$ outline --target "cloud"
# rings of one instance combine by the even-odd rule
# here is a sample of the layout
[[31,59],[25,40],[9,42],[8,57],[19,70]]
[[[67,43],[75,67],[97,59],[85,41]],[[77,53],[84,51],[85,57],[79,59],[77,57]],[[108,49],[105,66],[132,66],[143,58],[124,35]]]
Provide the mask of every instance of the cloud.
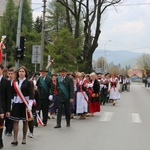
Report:
[[[111,8],[107,12],[103,17],[102,27],[102,31],[101,36],[99,40],[99,48],[103,48],[106,41],[110,40],[112,41],[107,44],[107,48],[110,50],[124,50],[139,51],[143,52],[144,51],[148,51],[150,48],[150,39],[149,41],[150,30],[149,26],[150,26],[149,16],[150,12],[149,5],[144,5],[124,6],[116,7],[117,11]],[[124,3],[125,4],[138,4],[149,3],[149,1],[147,0],[129,0]]]

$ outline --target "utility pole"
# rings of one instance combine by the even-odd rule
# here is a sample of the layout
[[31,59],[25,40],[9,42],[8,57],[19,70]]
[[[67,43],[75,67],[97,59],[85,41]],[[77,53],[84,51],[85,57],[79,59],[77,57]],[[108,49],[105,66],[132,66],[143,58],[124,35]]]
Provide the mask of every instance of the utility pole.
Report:
[[[21,23],[22,15],[22,11],[24,0],[20,0],[19,8],[18,19],[17,33],[16,44],[16,48],[20,49],[20,41],[21,27]],[[15,68],[16,70],[19,66],[19,59],[15,61]]]
[[106,55],[107,51],[106,48],[105,48],[107,43],[112,41],[110,40],[109,40],[105,42],[104,47],[104,58],[105,58],[103,62],[103,69],[104,73],[107,73],[108,69],[107,64],[108,66],[107,59],[107,53]]
[[44,52],[44,43],[45,39],[44,41],[45,37],[45,20],[46,6],[46,0],[43,0],[43,4],[44,2],[43,7],[43,15],[42,26],[42,30],[41,43],[41,57],[40,66],[40,70],[43,66],[43,62]]

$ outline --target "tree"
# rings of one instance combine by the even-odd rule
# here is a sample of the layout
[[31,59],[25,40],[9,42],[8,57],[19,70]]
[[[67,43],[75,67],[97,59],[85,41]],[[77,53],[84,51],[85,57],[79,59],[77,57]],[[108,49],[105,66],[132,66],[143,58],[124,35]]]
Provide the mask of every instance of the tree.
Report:
[[32,14],[30,6],[28,0],[24,0],[22,12],[22,27],[25,26],[26,26],[28,31],[31,31],[32,29],[32,22],[33,24],[32,18]]
[[36,32],[37,30],[37,33],[41,33],[42,29],[42,17],[39,17],[39,15],[33,23],[33,28]]
[[146,74],[150,74],[150,54],[144,54],[137,59],[137,63],[141,66],[146,73]]
[[[7,55],[7,60],[9,63],[14,65],[14,53],[16,45],[15,43],[16,43],[17,26],[18,18],[18,10],[13,1],[14,0],[9,0],[6,6],[6,9],[3,16],[2,23],[3,21],[2,27],[1,34],[7,36],[6,41],[6,46],[7,48],[4,53],[8,54]],[[21,35],[24,35],[23,31],[26,27],[27,31],[31,31],[32,29],[32,15],[31,10],[29,5],[28,0],[24,0],[22,15],[22,28]]]
[[[66,61],[64,62],[69,65],[66,65],[72,70],[73,67],[76,71],[79,66],[84,65],[78,63],[78,59],[81,54],[82,44],[83,42],[82,35],[78,36],[78,38],[74,38],[74,34],[73,33],[74,29],[73,25],[74,25],[74,20],[72,19],[73,17],[69,15],[70,16],[67,16],[68,14],[67,9],[58,3],[57,3],[54,1],[53,1],[48,4],[47,14],[49,14],[45,17],[47,18],[46,23],[46,31],[47,39],[49,38],[48,43],[52,44],[53,45],[51,46],[56,48],[59,40],[60,40],[60,32],[62,35],[62,30],[64,35],[61,36],[64,37],[69,41],[65,42],[59,42],[59,47],[61,47],[62,52],[67,46],[67,51],[69,58],[70,56],[72,57],[67,60],[71,60],[73,55],[73,62],[69,62],[67,63]],[[58,51],[51,51],[50,49],[49,54],[55,59],[56,64],[59,66],[61,66],[64,61],[62,63],[58,58],[57,60],[57,55],[55,53]],[[69,17],[69,20],[72,24],[68,24],[68,17]],[[70,47],[70,43],[72,43],[71,49]],[[71,41],[68,40],[70,39]],[[63,45],[66,44],[65,46]],[[71,27],[69,26],[71,25]],[[68,33],[69,32],[71,33]],[[49,36],[48,35],[49,33]],[[66,37],[67,36],[69,37]],[[51,48],[52,49],[54,48]]]
[[100,57],[99,59],[98,57],[97,64],[97,68],[101,68],[102,73],[106,73],[108,70],[107,71],[108,67],[107,61],[105,57]]
[[55,64],[54,65],[56,69],[55,68],[56,73],[61,67],[65,67],[68,69],[66,70],[74,71],[76,70],[77,72],[78,65],[76,61],[76,55],[78,55],[78,51],[75,47],[75,46],[78,42],[79,41],[74,39],[74,38],[67,28],[60,30],[57,34],[57,38],[53,44],[49,44],[47,47],[46,45],[47,53],[49,53],[54,60]]
[[6,39],[6,44],[5,42],[6,48],[3,53],[7,54],[7,60],[12,62],[15,60],[13,59],[12,59],[14,55],[14,47],[16,38],[17,26],[17,14],[15,5],[13,1],[14,0],[9,0],[6,6],[6,9],[3,15],[3,17],[1,27],[1,33],[0,33],[1,35],[5,35],[7,36]]
[[[80,25],[81,15],[83,15],[84,27],[84,39],[82,55],[79,62],[85,63],[85,64],[84,68],[80,68],[85,72],[91,72],[92,68],[92,56],[95,50],[98,46],[98,40],[101,33],[101,26],[102,16],[110,6],[113,6],[118,3],[122,1],[120,0],[113,0],[109,1],[103,0],[95,0],[91,1],[87,0],[72,0],[69,4],[68,0],[56,0],[65,7],[67,12],[73,16],[75,21],[75,27],[74,31],[73,29],[75,38],[77,38],[79,37],[81,32],[80,29]],[[96,30],[91,30],[93,29],[93,26],[95,29]],[[97,26],[94,27],[94,24],[95,25]]]
[[47,11],[47,15],[46,17],[47,19],[46,23],[46,27],[50,29],[51,33],[55,33],[60,32],[58,31],[64,28],[66,28],[66,17],[65,8],[54,0],[52,0],[52,1],[48,3]]
[[144,54],[137,59],[137,63],[142,67],[146,66],[147,64],[148,66],[147,65],[148,68],[146,69],[150,69],[150,55],[148,54]]

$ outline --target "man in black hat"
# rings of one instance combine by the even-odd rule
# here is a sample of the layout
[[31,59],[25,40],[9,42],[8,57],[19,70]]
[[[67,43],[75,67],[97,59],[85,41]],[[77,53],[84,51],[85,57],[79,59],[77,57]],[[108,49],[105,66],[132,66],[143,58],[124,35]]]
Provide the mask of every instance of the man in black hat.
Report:
[[61,128],[61,119],[63,112],[63,108],[64,108],[66,120],[66,126],[69,127],[70,127],[70,103],[74,101],[74,87],[72,77],[71,79],[68,75],[67,77],[67,70],[64,68],[63,67],[60,71],[60,75],[57,79],[58,95],[57,93],[58,99],[58,106],[57,121],[57,125],[53,128]]
[[47,124],[48,115],[49,101],[49,97],[52,97],[53,93],[53,86],[51,76],[50,78],[47,74],[48,70],[47,70],[44,68],[40,70],[40,76],[38,80],[37,81],[37,88],[39,92],[40,97],[39,100],[40,100],[39,103],[39,110],[43,111],[42,112],[43,118],[42,116],[44,125],[45,127]]

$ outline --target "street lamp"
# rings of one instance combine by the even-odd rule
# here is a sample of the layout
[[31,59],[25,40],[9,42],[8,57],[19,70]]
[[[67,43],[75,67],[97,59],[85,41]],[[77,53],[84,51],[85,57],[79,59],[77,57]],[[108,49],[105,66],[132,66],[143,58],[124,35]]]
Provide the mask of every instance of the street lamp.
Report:
[[[103,69],[104,73],[107,72],[107,54],[104,62],[104,59],[103,62]],[[106,44],[109,42],[111,42],[111,40],[109,40],[105,42],[104,47],[104,55],[107,51],[106,50]]]

